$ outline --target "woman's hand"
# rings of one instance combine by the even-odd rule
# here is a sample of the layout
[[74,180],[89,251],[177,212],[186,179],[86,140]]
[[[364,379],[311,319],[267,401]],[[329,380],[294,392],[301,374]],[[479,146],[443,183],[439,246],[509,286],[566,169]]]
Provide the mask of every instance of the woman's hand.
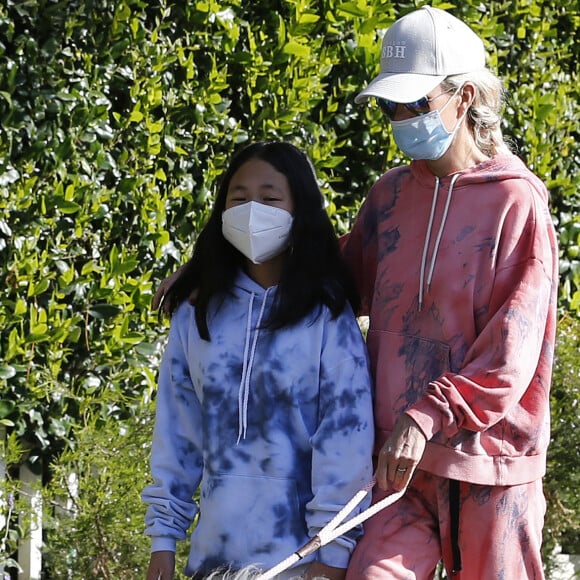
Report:
[[375,475],[377,483],[382,490],[387,491],[391,486],[396,491],[400,491],[408,485],[415,470],[424,453],[426,442],[426,437],[413,419],[406,414],[402,414],[396,422],[393,431],[381,450],[378,457],[378,463]]
[[175,282],[181,273],[181,272],[184,267],[183,264],[180,268],[171,274],[163,280],[157,289],[152,301],[152,309],[155,310],[159,309],[160,307],[166,311],[165,307],[163,305],[164,297],[167,292]]
[[173,580],[175,567],[175,553],[170,551],[158,551],[151,554],[149,566],[147,573],[146,580]]

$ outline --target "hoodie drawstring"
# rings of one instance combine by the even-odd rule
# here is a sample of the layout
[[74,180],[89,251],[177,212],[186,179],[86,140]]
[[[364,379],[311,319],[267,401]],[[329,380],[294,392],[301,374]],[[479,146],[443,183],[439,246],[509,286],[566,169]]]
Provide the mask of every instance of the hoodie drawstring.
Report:
[[[418,308],[421,312],[423,303],[425,279],[425,271],[427,256],[431,235],[440,184],[440,179],[436,177],[435,186],[429,219],[425,240],[421,262],[419,288]],[[461,173],[457,173],[452,178],[450,184],[442,218],[434,246],[427,278],[427,292],[429,290],[433,275],[438,251],[449,209],[454,185]]]
[[460,482],[456,480],[449,480],[449,494],[450,516],[450,521],[451,531],[450,536],[452,552],[452,575],[457,575],[462,569],[461,551],[459,544],[459,523],[460,501]]
[[421,262],[419,287],[418,310],[421,312],[423,300],[423,296],[424,280],[426,260],[429,243],[434,216],[440,182],[438,177],[436,177],[431,209],[424,245]]
[[269,288],[266,289],[256,325],[256,329],[250,351],[250,341],[252,325],[253,302],[256,294],[252,293],[249,301],[245,342],[243,360],[242,376],[239,388],[238,401],[239,426],[237,443],[238,445],[241,439],[246,437],[247,427],[248,422],[247,419],[249,395],[251,372],[259,334],[259,330],[266,304]]

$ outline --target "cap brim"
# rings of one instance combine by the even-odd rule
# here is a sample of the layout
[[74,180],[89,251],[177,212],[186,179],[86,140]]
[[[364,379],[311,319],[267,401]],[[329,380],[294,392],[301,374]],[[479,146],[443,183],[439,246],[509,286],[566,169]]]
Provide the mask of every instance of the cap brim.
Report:
[[404,73],[384,73],[378,75],[368,86],[355,97],[355,103],[359,104],[364,102],[371,97],[379,97],[399,103],[409,103],[417,100],[421,98],[438,86],[446,77],[444,76]]

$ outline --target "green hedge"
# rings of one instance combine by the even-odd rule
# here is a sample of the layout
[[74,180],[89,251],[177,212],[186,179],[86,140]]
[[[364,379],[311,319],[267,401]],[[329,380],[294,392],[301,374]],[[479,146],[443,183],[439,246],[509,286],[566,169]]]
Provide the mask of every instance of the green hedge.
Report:
[[[210,209],[214,185],[235,148],[251,139],[283,138],[305,148],[314,161],[338,232],[347,230],[367,189],[383,170],[402,161],[380,114],[374,108],[354,106],[353,97],[377,71],[381,33],[395,19],[423,2],[382,2],[378,0],[193,1],[151,0],[6,0],[0,7],[0,421],[17,438],[30,465],[50,481],[51,463],[77,447],[77,437],[86,424],[97,430],[120,425],[132,430],[154,395],[157,364],[165,329],[149,306],[156,284],[188,257],[195,235]],[[433,2],[435,6],[451,9],[485,38],[491,65],[505,80],[509,90],[505,130],[521,156],[549,187],[561,243],[561,309],[575,318],[580,308],[580,221],[574,209],[578,201],[578,23],[578,0],[565,3],[543,0],[482,2],[471,0],[459,3]]]

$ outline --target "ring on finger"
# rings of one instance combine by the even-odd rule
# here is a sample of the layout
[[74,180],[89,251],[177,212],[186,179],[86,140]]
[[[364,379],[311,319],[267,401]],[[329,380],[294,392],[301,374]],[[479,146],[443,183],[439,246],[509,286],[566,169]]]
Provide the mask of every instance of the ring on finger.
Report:
[[407,471],[407,468],[401,467],[400,466],[396,468],[396,471],[400,473],[403,473]]

